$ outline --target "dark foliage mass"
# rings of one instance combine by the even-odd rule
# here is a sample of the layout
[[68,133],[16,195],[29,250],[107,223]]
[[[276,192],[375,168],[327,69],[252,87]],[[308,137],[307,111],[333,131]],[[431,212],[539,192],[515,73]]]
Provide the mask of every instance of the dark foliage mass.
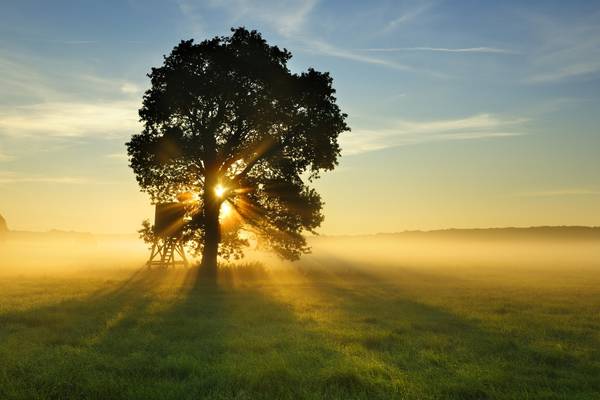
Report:
[[[238,28],[232,30],[231,36],[218,37],[198,43],[191,40],[180,42],[165,59],[162,66],[151,70],[151,88],[145,93],[139,114],[144,125],[143,132],[133,135],[127,146],[130,164],[142,189],[148,193],[154,202],[173,201],[180,193],[188,191],[196,195],[199,200],[190,209],[193,216],[185,231],[185,236],[203,256],[203,265],[216,265],[217,254],[227,257],[240,255],[240,249],[252,238],[286,258],[295,259],[308,250],[302,232],[313,232],[323,221],[321,197],[307,185],[323,171],[332,170],[337,164],[340,151],[338,135],[350,129],[345,122],[346,116],[337,105],[331,75],[311,69],[299,74],[291,72],[287,65],[292,55],[288,50],[268,45],[259,32]],[[234,211],[230,218],[219,220],[219,211],[226,201]],[[219,196],[214,189],[219,185],[227,190]]]

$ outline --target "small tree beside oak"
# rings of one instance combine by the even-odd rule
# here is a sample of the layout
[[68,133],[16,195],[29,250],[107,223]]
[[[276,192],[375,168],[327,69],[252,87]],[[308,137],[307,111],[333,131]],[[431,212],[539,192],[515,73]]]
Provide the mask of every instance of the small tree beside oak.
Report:
[[299,74],[292,73],[287,65],[292,55],[288,50],[268,45],[260,33],[240,27],[232,30],[231,36],[218,37],[198,43],[191,40],[180,42],[164,60],[164,65],[150,70],[151,88],[145,92],[139,113],[143,131],[133,135],[127,146],[130,165],[142,190],[148,193],[154,203],[173,201],[183,192],[191,192],[198,198],[184,231],[184,238],[202,257],[201,267],[211,274],[216,274],[218,256],[239,258],[249,242],[249,234],[284,258],[293,260],[309,251],[303,232],[314,232],[323,220],[321,199],[318,193],[307,185],[322,172],[335,169],[340,155],[338,134],[349,130],[345,117],[336,103],[331,75],[311,69]]

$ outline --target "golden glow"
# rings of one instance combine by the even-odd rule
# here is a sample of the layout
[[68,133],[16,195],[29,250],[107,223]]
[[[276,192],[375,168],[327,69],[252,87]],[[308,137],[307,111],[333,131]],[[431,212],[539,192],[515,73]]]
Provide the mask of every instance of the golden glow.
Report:
[[217,197],[223,197],[224,193],[226,192],[226,188],[219,184],[215,188],[215,193]]
[[226,201],[227,202],[222,203],[220,209],[220,218],[226,218],[231,215],[232,211],[232,208],[230,204]]

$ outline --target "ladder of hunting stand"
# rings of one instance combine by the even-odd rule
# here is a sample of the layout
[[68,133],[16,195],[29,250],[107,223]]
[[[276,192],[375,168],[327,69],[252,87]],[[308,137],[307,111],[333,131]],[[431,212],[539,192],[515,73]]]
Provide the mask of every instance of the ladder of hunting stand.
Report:
[[[188,263],[183,246],[180,240],[176,240],[172,238],[158,240],[152,246],[150,258],[146,264],[149,269],[154,266],[164,268],[174,267],[178,265],[188,266]],[[181,260],[176,260],[177,253],[181,258]]]
[[170,243],[166,243],[163,249],[163,252],[161,260],[164,265],[168,266],[172,263],[174,255],[174,246],[170,245]]

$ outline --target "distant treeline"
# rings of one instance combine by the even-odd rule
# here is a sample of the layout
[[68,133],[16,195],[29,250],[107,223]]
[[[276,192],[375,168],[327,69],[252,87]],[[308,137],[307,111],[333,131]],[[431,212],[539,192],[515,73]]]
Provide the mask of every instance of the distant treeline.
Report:
[[534,240],[579,241],[600,241],[600,227],[576,226],[541,226],[537,227],[526,227],[522,228],[510,227],[505,228],[451,229],[424,231],[408,231],[392,233],[381,233],[370,235],[340,236],[320,236],[324,239],[344,238],[369,239],[389,239],[418,240],[462,240],[485,241],[511,241]]
[[537,227],[515,228],[516,227],[499,228],[463,229],[451,229],[427,231],[409,231],[397,233],[385,234],[377,234],[378,237],[395,236],[406,238],[425,239],[451,239],[474,240],[584,240],[600,240],[600,227],[574,226],[541,226]]

